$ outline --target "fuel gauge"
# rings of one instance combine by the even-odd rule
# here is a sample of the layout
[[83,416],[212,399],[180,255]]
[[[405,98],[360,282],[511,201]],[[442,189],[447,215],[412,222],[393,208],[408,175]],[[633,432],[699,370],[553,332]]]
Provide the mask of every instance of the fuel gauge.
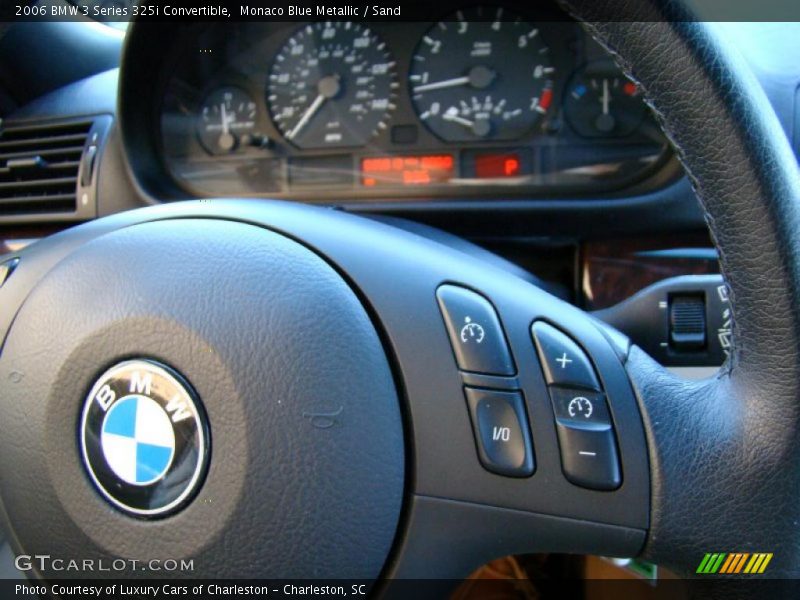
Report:
[[228,86],[217,89],[207,96],[200,110],[197,126],[199,140],[205,149],[212,155],[227,154],[235,152],[239,148],[248,145],[256,127],[257,105],[246,92],[236,87]]
[[590,138],[607,137],[623,137],[631,134],[639,127],[647,109],[641,98],[638,87],[612,65],[603,62],[586,66],[573,77],[567,92],[564,108],[566,119],[570,125],[579,135]]

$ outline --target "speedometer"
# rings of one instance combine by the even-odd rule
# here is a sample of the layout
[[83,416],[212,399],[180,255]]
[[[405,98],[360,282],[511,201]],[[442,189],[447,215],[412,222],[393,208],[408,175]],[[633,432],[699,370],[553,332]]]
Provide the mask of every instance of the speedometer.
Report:
[[449,18],[436,24],[423,35],[413,55],[409,78],[410,91],[418,116],[433,133],[445,141],[508,140],[517,139],[531,129],[541,115],[546,113],[552,102],[554,69],[549,58],[549,48],[542,40],[538,28],[499,8],[478,7],[470,10],[459,11]]
[[290,38],[277,54],[268,78],[267,99],[273,121],[286,139],[302,149],[362,146],[381,129],[386,128],[389,115],[395,106],[393,102],[397,86],[395,64],[391,59],[384,43],[367,28],[352,22],[319,22],[305,26]]

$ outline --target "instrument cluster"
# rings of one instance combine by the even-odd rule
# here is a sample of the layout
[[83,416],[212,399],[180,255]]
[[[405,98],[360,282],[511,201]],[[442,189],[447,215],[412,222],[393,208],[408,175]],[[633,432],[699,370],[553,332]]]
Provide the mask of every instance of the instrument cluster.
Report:
[[648,177],[669,154],[667,143],[649,113],[636,85],[624,77],[604,50],[594,44],[576,23],[514,13],[501,7],[481,6],[458,11],[435,23],[362,23],[350,21],[295,23],[249,23],[202,25],[176,36],[157,122],[163,162],[176,183],[196,195],[285,197],[320,201],[495,196],[509,197],[586,189],[617,189]]

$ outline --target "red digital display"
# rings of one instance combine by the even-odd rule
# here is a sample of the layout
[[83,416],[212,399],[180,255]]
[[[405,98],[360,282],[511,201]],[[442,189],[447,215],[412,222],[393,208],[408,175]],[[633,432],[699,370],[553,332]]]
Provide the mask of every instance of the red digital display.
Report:
[[363,158],[361,162],[361,170],[362,184],[366,186],[401,185],[405,186],[424,185],[449,182],[454,176],[454,159],[452,155],[444,154],[437,155],[395,156]]
[[495,153],[490,154],[482,154],[475,156],[475,176],[478,178],[497,178],[514,177],[520,175],[521,171],[521,163],[520,156],[516,153]]

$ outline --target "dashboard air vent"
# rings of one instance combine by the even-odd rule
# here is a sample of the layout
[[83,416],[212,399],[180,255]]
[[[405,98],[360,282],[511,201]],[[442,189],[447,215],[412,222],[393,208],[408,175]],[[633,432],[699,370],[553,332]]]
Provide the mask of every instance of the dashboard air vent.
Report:
[[76,212],[76,195],[78,177],[83,149],[93,123],[91,119],[77,121],[54,123],[28,123],[0,128],[0,216],[72,213]]

